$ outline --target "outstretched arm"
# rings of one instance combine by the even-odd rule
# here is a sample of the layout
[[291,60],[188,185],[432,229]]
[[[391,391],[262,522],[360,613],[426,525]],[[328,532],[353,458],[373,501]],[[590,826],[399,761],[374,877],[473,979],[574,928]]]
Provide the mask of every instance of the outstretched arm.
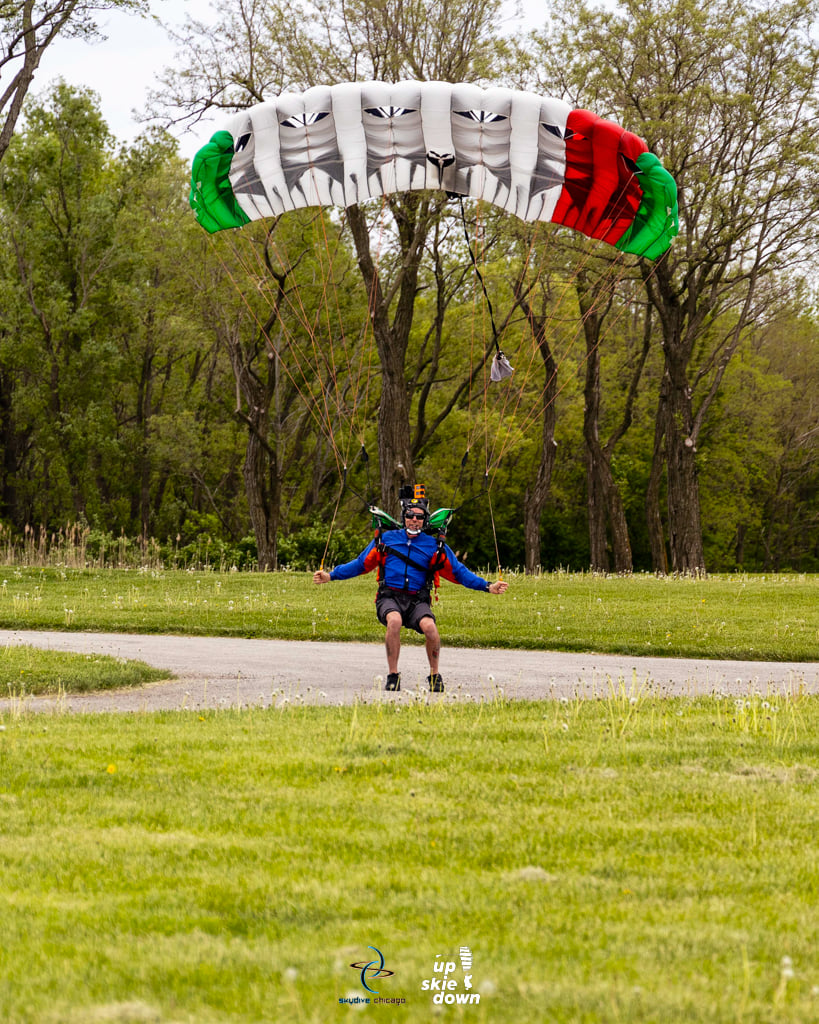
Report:
[[337,580],[346,580],[371,571],[379,564],[380,555],[373,540],[354,560],[336,567],[330,572],[320,569],[314,573],[313,580],[314,584],[322,584]]

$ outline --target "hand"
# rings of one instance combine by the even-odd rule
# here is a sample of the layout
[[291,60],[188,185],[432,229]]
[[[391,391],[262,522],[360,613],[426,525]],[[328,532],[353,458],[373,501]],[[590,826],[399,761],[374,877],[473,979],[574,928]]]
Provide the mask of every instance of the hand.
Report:
[[313,580],[314,584],[322,584],[330,582],[331,578],[329,572],[323,570],[319,570],[314,573]]
[[509,585],[506,581],[498,580],[491,584],[488,589],[490,593],[497,595],[505,593]]

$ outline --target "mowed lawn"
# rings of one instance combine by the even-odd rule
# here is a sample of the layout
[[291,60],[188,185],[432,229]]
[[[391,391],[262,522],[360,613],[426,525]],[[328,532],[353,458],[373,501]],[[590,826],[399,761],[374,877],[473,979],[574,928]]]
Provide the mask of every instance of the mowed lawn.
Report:
[[[730,574],[704,578],[660,578],[647,574],[612,579],[587,573],[551,573],[538,576],[504,573],[511,586],[504,596],[496,597],[444,583],[434,607],[445,646],[497,647],[685,657],[819,662],[819,576]],[[304,640],[383,642],[383,629],[374,617],[374,575],[315,587],[310,573],[264,573],[112,570],[0,567],[0,628],[90,630],[258,637]],[[483,570],[492,579],[498,574]]]
[[[435,698],[392,704],[110,715],[35,714],[20,700],[0,715],[0,1021],[10,1024],[263,1024],[360,1020],[512,1022],[798,1024],[819,1019],[819,697],[750,692],[742,698],[667,699],[619,685],[607,698],[527,703],[499,699],[465,704]],[[510,592],[501,599],[446,586],[436,607],[446,644],[819,661],[819,581],[811,576],[614,579],[559,573],[529,579],[509,573]],[[0,626],[382,641],[372,608],[372,578],[316,588],[305,573],[254,574],[8,568],[0,582]],[[146,665],[8,647],[0,657],[3,689],[11,695],[134,684],[156,676]]]
[[535,703],[496,701],[460,706],[435,700],[395,710],[391,705],[95,716],[6,714],[0,730],[0,1020],[13,1024],[93,1024],[97,1022],[333,1022],[337,1021],[616,1022],[806,1022],[819,1019],[819,699],[759,694],[742,699],[665,699],[619,690],[606,699]]

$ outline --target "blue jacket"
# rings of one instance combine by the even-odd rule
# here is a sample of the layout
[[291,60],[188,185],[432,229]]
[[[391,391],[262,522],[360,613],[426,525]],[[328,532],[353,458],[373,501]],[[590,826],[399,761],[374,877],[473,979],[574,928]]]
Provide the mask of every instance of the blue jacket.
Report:
[[[380,580],[392,589],[405,589],[415,593],[428,585],[430,563],[434,560],[438,545],[437,539],[423,532],[412,538],[402,529],[383,532],[380,546],[374,539],[354,560],[336,567],[330,573],[331,580],[345,580],[378,569]],[[435,560],[434,570],[446,579],[475,590],[487,591],[489,587],[488,581],[472,572],[460,562],[450,548],[444,543],[440,558]],[[409,558],[413,564],[407,563],[400,555]]]

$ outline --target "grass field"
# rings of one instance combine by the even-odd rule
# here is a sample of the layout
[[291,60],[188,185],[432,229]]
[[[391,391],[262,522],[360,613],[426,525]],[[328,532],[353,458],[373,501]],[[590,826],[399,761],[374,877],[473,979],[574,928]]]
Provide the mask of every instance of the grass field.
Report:
[[28,695],[78,693],[141,685],[148,682],[168,678],[168,672],[153,668],[141,662],[97,655],[68,655],[23,645],[0,648],[0,696],[24,698]]
[[[802,1024],[819,1019],[819,697],[750,693],[742,699],[668,699],[620,688],[606,698],[528,703],[499,699],[464,705],[424,699],[396,708],[390,704],[116,715],[0,711],[0,1021],[6,1024],[316,1024],[375,1019],[384,1022],[471,1021],[487,1024]],[[722,577],[705,580],[613,579],[557,574],[535,579],[514,578],[503,599],[447,587],[439,607],[445,643],[817,661],[819,588],[814,577]],[[0,626],[382,641],[372,610],[372,579],[316,588],[305,574],[242,575],[17,569],[0,579]],[[105,685],[122,663],[0,650],[0,671],[74,689]]]
[[[0,735],[2,850],[0,1017],[7,1024],[331,1022],[357,1020],[604,1023],[612,1022],[802,1023],[819,1019],[819,815],[817,805],[819,702],[815,698],[657,699],[617,693],[606,699],[538,704],[491,702],[472,707],[422,703],[398,713],[382,706],[120,716],[6,716]],[[378,948],[393,976],[368,979],[381,998],[404,1003],[339,1003],[339,999],[370,999],[353,964],[373,961]],[[450,963],[455,996],[480,995],[480,1002],[439,1004],[423,983],[442,979],[435,967]],[[463,969],[460,947],[471,950],[472,969]]]
[[[701,579],[657,578],[647,574],[622,578],[605,578],[589,574],[557,573],[534,577],[508,575],[510,590],[499,598],[444,583],[435,607],[446,646],[481,646],[760,660],[819,661],[819,577],[806,575],[759,576],[737,575]],[[17,568],[0,576],[0,628],[59,629],[272,637],[286,639],[383,641],[383,631],[374,617],[374,577],[316,587],[307,573],[250,574]]]

